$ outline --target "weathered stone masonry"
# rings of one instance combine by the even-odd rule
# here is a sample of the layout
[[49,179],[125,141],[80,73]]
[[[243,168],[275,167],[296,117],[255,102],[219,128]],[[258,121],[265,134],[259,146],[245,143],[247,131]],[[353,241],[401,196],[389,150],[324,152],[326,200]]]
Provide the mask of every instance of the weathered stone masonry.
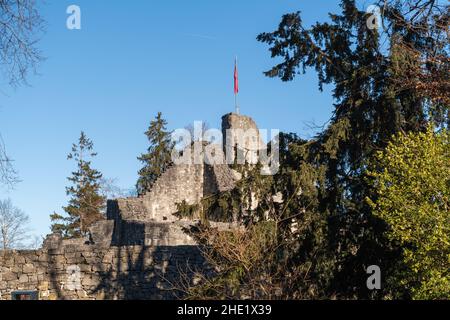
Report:
[[59,299],[177,299],[181,292],[172,289],[180,288],[183,271],[189,277],[194,278],[190,268],[204,268],[204,261],[196,246],[126,246],[103,248],[90,245],[68,245],[53,249],[32,251],[5,251],[0,253],[0,287],[1,299],[10,299],[12,290],[38,290],[40,299],[48,300]]
[[[30,290],[38,291],[39,299],[174,299],[181,297],[179,289],[188,282],[196,281],[195,271],[200,269],[203,273],[209,270],[196,243],[186,232],[197,221],[179,220],[174,214],[177,210],[177,203],[185,201],[189,204],[195,204],[205,196],[229,190],[235,187],[236,177],[227,165],[185,164],[171,167],[157,180],[150,191],[140,197],[108,200],[106,219],[90,227],[89,237],[81,239],[63,240],[57,235],[49,235],[40,250],[30,251],[0,251],[0,299],[10,299],[13,291]],[[257,129],[256,125],[250,117],[233,114],[223,116],[223,129]],[[260,145],[260,137],[257,133],[254,138],[244,141],[243,149],[251,149],[253,153]],[[221,229],[237,227],[233,224],[224,224],[211,222]],[[234,135],[231,142],[235,146],[238,141]]]

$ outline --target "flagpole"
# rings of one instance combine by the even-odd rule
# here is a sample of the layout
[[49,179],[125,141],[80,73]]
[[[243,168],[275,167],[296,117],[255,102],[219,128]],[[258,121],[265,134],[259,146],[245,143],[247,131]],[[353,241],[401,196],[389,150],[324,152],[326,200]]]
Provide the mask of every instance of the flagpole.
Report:
[[237,104],[237,93],[235,93],[235,110],[238,115],[239,113],[239,108]]
[[[241,113],[239,112],[239,108],[237,100],[238,91],[235,90],[235,110],[237,114]],[[237,69],[237,56],[235,56],[235,73]],[[236,79],[235,80],[236,82]]]

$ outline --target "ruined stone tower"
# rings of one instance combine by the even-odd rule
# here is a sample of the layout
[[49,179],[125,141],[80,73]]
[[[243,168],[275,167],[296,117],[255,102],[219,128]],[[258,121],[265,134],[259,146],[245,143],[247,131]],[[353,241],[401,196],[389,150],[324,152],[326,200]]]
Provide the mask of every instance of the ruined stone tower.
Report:
[[[197,157],[201,159],[200,163],[194,161],[188,164],[173,165],[155,182],[150,191],[139,197],[115,200],[119,211],[111,209],[109,213],[111,219],[116,219],[119,213],[121,219],[145,222],[155,221],[171,223],[179,219],[172,214],[177,213],[177,205],[183,201],[190,205],[196,204],[205,196],[230,190],[234,188],[236,179],[228,165],[224,162],[217,164],[207,164],[204,160],[204,149],[200,142],[196,142],[195,147],[189,146],[192,150],[198,145],[200,149],[200,156],[193,153],[192,158]],[[263,144],[256,124],[250,117],[233,113],[222,116],[223,149],[226,157],[232,159],[229,163],[241,155],[243,159],[237,164],[256,164],[258,160],[258,153]]]
[[[171,285],[179,280],[181,267],[183,272],[193,278],[193,270],[201,270],[209,268],[200,252],[196,242],[184,231],[196,223],[195,219],[178,219],[174,214],[178,211],[177,204],[183,201],[190,205],[197,204],[203,197],[234,189],[238,179],[227,163],[209,163],[201,162],[173,165],[157,179],[150,191],[139,197],[122,198],[108,201],[106,219],[91,226],[89,236],[85,238],[65,240],[58,234],[49,235],[41,249],[29,251],[0,251],[0,299],[10,299],[19,294],[29,294],[44,299],[175,299],[175,293],[169,290]],[[256,123],[249,117],[232,113],[222,116],[223,150],[233,159],[241,152],[245,163],[256,163],[262,143]],[[236,228],[235,224],[210,222],[211,226],[223,229]]]
[[227,161],[230,165],[232,163],[237,159],[237,164],[245,164],[243,163],[256,164],[258,161],[258,151],[262,149],[263,145],[258,128],[253,119],[247,116],[234,113],[230,113],[222,116],[222,133],[224,141],[223,145],[225,154],[227,155]]

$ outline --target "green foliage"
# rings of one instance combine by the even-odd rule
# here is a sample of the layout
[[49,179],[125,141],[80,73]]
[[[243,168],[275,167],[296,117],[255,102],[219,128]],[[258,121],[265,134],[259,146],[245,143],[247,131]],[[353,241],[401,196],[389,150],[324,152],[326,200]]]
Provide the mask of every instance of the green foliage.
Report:
[[450,262],[450,134],[446,131],[437,134],[431,128],[424,132],[418,133],[398,134],[384,151],[377,153],[376,158],[379,169],[371,172],[369,176],[373,179],[376,188],[375,197],[368,200],[376,215],[388,223],[389,227],[388,235],[391,240],[399,242],[403,249],[403,260],[408,269],[397,275],[397,283],[411,290],[413,299],[450,299],[450,276],[449,272]]
[[[242,179],[236,182],[237,186],[232,190],[211,195],[202,198],[199,204],[189,205],[184,201],[178,204],[178,215],[181,217],[190,217],[188,218],[198,217],[202,222],[206,224],[210,221],[223,222],[243,221],[247,224],[261,220],[265,213],[269,208],[270,204],[265,201],[270,195],[273,185],[273,178],[270,176],[263,176],[259,173],[261,168],[259,164],[252,167],[247,164],[243,165],[232,165],[233,169],[242,175]],[[256,199],[260,200],[257,206],[254,209]]]
[[[448,58],[448,49],[438,32],[432,33],[438,27],[426,21],[409,21],[400,8],[388,1],[384,8],[386,14],[383,22],[393,33],[382,35],[389,41],[384,41],[378,32],[367,28],[367,13],[358,10],[354,0],[341,0],[342,14],[330,14],[330,22],[315,24],[309,28],[304,26],[299,12],[284,15],[276,31],[259,35],[257,40],[269,44],[271,56],[281,58],[281,62],[265,73],[268,77],[280,77],[282,81],[289,81],[311,69],[317,71],[320,90],[325,85],[333,84],[334,111],[328,126],[312,140],[299,148],[305,161],[300,167],[311,171],[318,178],[312,186],[317,189],[306,194],[312,200],[319,215],[326,219],[326,236],[329,247],[330,264],[334,264],[331,291],[343,298],[379,298],[393,296],[386,286],[376,292],[367,291],[365,284],[366,277],[364,270],[368,265],[377,264],[388,274],[398,267],[399,247],[385,237],[385,223],[372,214],[372,209],[364,200],[367,196],[371,196],[372,186],[365,178],[367,168],[375,151],[384,149],[392,135],[400,131],[415,132],[423,130],[429,121],[441,128],[449,123],[448,105],[442,105],[431,96],[418,91],[414,86],[398,86],[402,82],[407,83],[405,76],[410,64],[402,63],[404,50],[398,50],[398,44],[416,50],[418,56],[430,56],[429,45],[439,48],[439,53]],[[426,65],[422,67],[429,74],[433,74],[433,70]]]
[[199,205],[197,204],[192,205],[188,204],[184,199],[181,203],[176,203],[177,209],[177,213],[176,215],[181,218],[185,218],[194,219],[196,214],[199,210]]
[[72,159],[77,163],[77,168],[68,179],[71,183],[70,187],[66,187],[66,194],[71,197],[67,206],[63,208],[67,215],[62,215],[55,213],[50,216],[53,223],[51,227],[52,232],[60,233],[66,238],[72,238],[85,235],[92,224],[103,219],[102,211],[105,205],[105,199],[100,194],[100,181],[102,174],[91,167],[91,163],[88,159],[97,155],[93,150],[93,143],[82,131],[78,143],[72,145],[72,152],[66,157],[70,160]]
[[[256,241],[251,235],[255,226],[268,221],[275,223],[276,237],[273,245],[263,249],[265,259],[255,261],[251,271],[246,268],[245,259],[212,259],[220,271],[214,278],[203,281],[205,285],[196,287],[196,297],[237,298],[245,297],[270,299],[280,297],[273,292],[281,291],[283,298],[322,298],[365,299],[421,297],[433,286],[442,290],[449,284],[441,279],[448,276],[443,268],[424,275],[432,279],[420,293],[411,284],[395,285],[397,277],[409,271],[401,253],[417,249],[413,244],[395,240],[387,231],[389,226],[365,199],[377,196],[372,181],[366,178],[376,152],[386,148],[392,136],[399,132],[421,133],[431,123],[438,128],[445,128],[450,122],[448,104],[448,6],[440,6],[434,1],[423,3],[419,1],[380,1],[383,5],[383,24],[387,32],[370,29],[367,24],[368,14],[358,9],[354,0],[341,0],[341,14],[329,14],[330,22],[318,22],[308,28],[304,26],[299,12],[284,15],[276,31],[259,35],[257,39],[269,45],[271,56],[282,61],[264,74],[289,81],[311,69],[317,71],[319,90],[328,85],[332,85],[335,109],[327,126],[311,141],[302,141],[292,134],[280,134],[281,160],[280,172],[271,178],[261,177],[251,168],[233,167],[241,171],[243,177],[235,190],[206,199],[203,203],[203,216],[208,219],[220,212],[223,221],[230,221],[230,217],[245,221],[248,229],[247,238],[238,240],[245,243]],[[240,252],[235,246],[236,240],[216,232],[202,233],[211,255],[223,256],[224,249],[229,245]],[[366,268],[374,264],[379,266],[385,276],[381,290],[368,291]],[[442,246],[434,242],[427,249],[443,259],[438,262],[439,268],[448,266],[448,251],[436,253]],[[436,231],[442,241],[442,232],[449,232],[447,219],[443,230]],[[252,195],[258,200],[256,208],[250,210]],[[427,221],[420,232],[425,233],[432,222]],[[436,201],[442,195],[438,192],[432,199]],[[281,194],[282,202],[273,200]],[[429,267],[437,260],[428,260]]]
[[[197,237],[206,245],[207,258],[220,271],[215,277],[206,279],[201,285],[190,288],[191,298],[239,299],[243,298],[264,299],[292,299],[325,298],[333,265],[327,249],[327,216],[318,212],[318,195],[317,184],[323,180],[321,166],[317,167],[306,161],[305,152],[309,144],[294,134],[281,133],[279,137],[280,149],[280,171],[274,176],[261,176],[259,166],[234,166],[243,176],[234,190],[202,199],[201,205],[203,225]],[[246,230],[221,232],[207,227],[210,220],[227,222],[238,221],[245,223]],[[188,216],[199,207],[179,205],[179,208]],[[239,257],[227,258],[223,256],[239,253]]]
[[[281,62],[265,73],[268,77],[278,77],[287,82],[311,68],[318,73],[319,89],[332,84],[335,109],[328,125],[311,141],[302,141],[292,134],[280,134],[281,160],[280,172],[271,178],[261,177],[250,168],[242,168],[243,178],[234,191],[206,199],[203,205],[203,215],[208,218],[221,211],[223,221],[229,221],[231,216],[243,219],[250,228],[265,221],[275,221],[276,238],[275,245],[264,250],[267,259],[256,261],[253,272],[248,273],[242,260],[231,261],[221,260],[217,263],[221,272],[197,291],[199,297],[207,291],[206,297],[229,297],[274,298],[277,286],[285,298],[369,298],[373,299],[388,298],[422,297],[432,285],[442,289],[447,283],[440,280],[428,283],[421,293],[409,285],[399,286],[395,284],[396,277],[408,271],[401,254],[407,250],[417,250],[412,244],[393,239],[387,231],[388,225],[365,199],[376,197],[376,190],[367,175],[375,153],[386,148],[392,136],[399,132],[422,132],[430,122],[441,129],[450,123],[448,108],[448,91],[444,82],[448,75],[448,46],[442,26],[448,26],[444,16],[439,17],[433,13],[449,11],[436,9],[434,1],[405,11],[399,1],[384,1],[383,22],[390,32],[382,34],[368,28],[366,12],[358,10],[354,0],[341,0],[341,14],[330,14],[330,22],[313,24],[309,29],[304,26],[299,12],[284,15],[276,31],[259,35],[257,40],[269,44],[272,57],[282,58]],[[380,266],[386,279],[381,290],[371,291],[366,288],[366,267],[375,264]],[[219,255],[227,243],[234,243],[233,239],[219,236],[220,242],[213,242],[209,249]],[[440,267],[448,265],[448,253],[435,253],[441,247],[434,242],[428,249],[435,255],[447,258],[438,263]],[[258,200],[257,207],[249,211],[252,195]],[[429,279],[443,279],[430,270]],[[266,289],[260,291],[254,290],[255,283]],[[274,201],[274,197],[282,194],[282,202]],[[218,238],[217,234],[209,234],[205,239]],[[285,275],[284,279],[279,279],[280,269]],[[264,279],[264,285],[256,279]],[[250,237],[245,241],[256,241]]]
[[162,114],[160,111],[154,121],[151,121],[149,128],[145,133],[150,143],[147,153],[143,154],[137,158],[145,165],[138,171],[139,177],[136,186],[138,194],[143,194],[150,189],[152,185],[157,179],[171,164],[171,153],[174,146],[173,142],[171,142],[171,134],[166,130],[167,121],[162,118]]

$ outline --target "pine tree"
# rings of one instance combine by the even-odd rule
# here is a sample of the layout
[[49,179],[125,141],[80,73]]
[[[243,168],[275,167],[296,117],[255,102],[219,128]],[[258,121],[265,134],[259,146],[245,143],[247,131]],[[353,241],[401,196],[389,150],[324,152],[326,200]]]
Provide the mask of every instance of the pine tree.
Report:
[[97,155],[93,150],[93,143],[86,135],[82,131],[77,145],[73,143],[72,150],[66,159],[73,160],[77,163],[77,168],[68,179],[72,184],[66,188],[66,194],[71,197],[67,206],[62,208],[66,212],[66,216],[55,213],[50,216],[53,223],[51,227],[52,232],[60,233],[66,238],[73,238],[86,235],[89,227],[96,222],[103,219],[102,211],[105,206],[105,199],[100,193],[100,182],[102,175],[99,171],[92,168],[90,158],[94,157]]
[[[441,90],[442,85],[432,86],[430,81],[422,81],[423,73],[440,82],[446,79],[441,69],[445,69],[448,77],[448,63],[440,63],[436,66],[428,61],[421,62],[414,83],[423,86],[425,90],[417,90],[417,85],[408,85],[414,78],[409,78],[411,64],[399,63],[405,59],[405,50],[398,50],[400,44],[413,49],[414,57],[431,57],[430,61],[435,61],[434,47],[439,56],[438,61],[448,61],[449,52],[445,30],[440,26],[449,24],[434,22],[433,13],[438,11],[433,0],[427,3],[427,7],[416,6],[412,11],[395,5],[396,1],[388,1],[383,22],[388,31],[383,34],[368,28],[366,12],[358,10],[354,0],[341,0],[342,14],[330,14],[330,22],[314,24],[310,29],[304,26],[299,12],[284,15],[278,29],[273,32],[260,34],[257,40],[269,44],[272,57],[281,57],[282,61],[264,74],[271,77],[278,77],[285,81],[290,81],[310,68],[317,71],[320,89],[325,85],[332,84],[335,107],[329,126],[307,145],[305,149],[305,159],[322,170],[324,179],[317,181],[319,213],[328,219],[329,244],[336,261],[331,291],[343,297],[355,298],[380,297],[388,292],[382,290],[376,293],[370,292],[362,284],[365,280],[364,267],[368,262],[378,264],[387,274],[398,256],[399,250],[384,237],[385,223],[372,214],[372,210],[363,199],[372,193],[372,186],[366,181],[367,167],[376,151],[384,149],[395,132],[419,132],[425,130],[427,122],[432,122],[438,127],[448,125],[449,117],[447,100],[449,91]],[[293,257],[305,255],[308,248],[304,247]],[[424,13],[432,16],[419,19],[414,18]],[[448,13],[448,6],[442,11]],[[408,84],[399,87],[399,83]]]
[[158,112],[155,120],[151,121],[149,128],[145,133],[150,143],[147,153],[142,154],[138,159],[144,164],[141,170],[138,171],[139,177],[136,186],[137,191],[139,195],[143,194],[150,189],[152,185],[156,180],[171,164],[171,154],[174,144],[171,140],[171,133],[166,129],[167,121],[162,118],[162,113]]

